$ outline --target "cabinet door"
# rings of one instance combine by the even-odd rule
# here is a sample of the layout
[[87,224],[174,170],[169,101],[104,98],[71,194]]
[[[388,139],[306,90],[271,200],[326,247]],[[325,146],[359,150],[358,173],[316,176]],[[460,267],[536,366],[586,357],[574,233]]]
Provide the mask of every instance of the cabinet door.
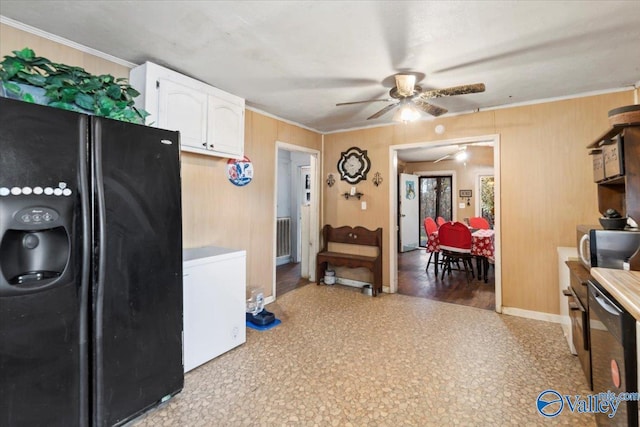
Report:
[[213,145],[212,149],[218,153],[231,157],[242,158],[243,154],[244,140],[244,107],[240,105],[215,96],[210,95],[208,99],[209,119],[208,138],[209,144]]
[[168,80],[160,79],[158,92],[159,102],[158,127],[167,129],[180,131],[180,141],[182,150],[201,152],[207,150],[207,95],[201,92]]

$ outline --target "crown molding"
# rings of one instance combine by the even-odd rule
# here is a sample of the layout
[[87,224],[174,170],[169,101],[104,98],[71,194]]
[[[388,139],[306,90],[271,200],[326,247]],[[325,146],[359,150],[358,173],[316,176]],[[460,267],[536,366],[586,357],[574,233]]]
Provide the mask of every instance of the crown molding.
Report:
[[126,67],[129,68],[133,68],[138,65],[103,52],[50,33],[4,16],[0,15],[0,23],[4,24],[23,31],[43,38],[78,50]]

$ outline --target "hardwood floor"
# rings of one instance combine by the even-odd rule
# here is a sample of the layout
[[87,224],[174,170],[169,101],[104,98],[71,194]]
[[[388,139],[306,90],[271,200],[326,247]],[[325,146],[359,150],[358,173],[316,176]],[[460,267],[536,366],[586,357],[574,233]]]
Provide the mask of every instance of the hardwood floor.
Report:
[[[495,310],[495,279],[493,266],[489,269],[488,278],[488,283],[475,279],[467,283],[464,271],[452,271],[450,276],[445,275],[441,280],[441,268],[436,278],[433,263],[429,266],[429,271],[424,271],[430,255],[422,248],[412,251],[398,254],[398,293],[402,294],[469,306],[490,310]],[[475,272],[475,266],[475,262],[473,262]]]
[[[444,279],[440,279],[440,273],[436,279],[433,264],[425,271],[429,255],[423,248],[418,250],[398,254],[398,293],[406,295],[469,306],[490,310],[495,310],[495,282],[493,265],[489,270],[488,283],[474,279],[468,285],[464,271],[452,271],[450,276],[445,275]],[[292,290],[310,284],[309,280],[300,277],[301,263],[289,263],[276,268],[276,296],[279,297]]]
[[292,290],[310,283],[309,280],[301,277],[301,263],[289,263],[276,267],[276,297],[279,297]]

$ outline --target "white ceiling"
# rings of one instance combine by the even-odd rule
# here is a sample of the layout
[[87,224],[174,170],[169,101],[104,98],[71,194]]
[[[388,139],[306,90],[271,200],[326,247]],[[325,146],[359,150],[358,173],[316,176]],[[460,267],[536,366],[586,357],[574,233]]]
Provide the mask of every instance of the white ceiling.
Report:
[[481,82],[487,85],[484,93],[436,99],[433,103],[448,109],[450,114],[556,97],[633,87],[640,83],[640,1],[59,1],[1,0],[0,15],[137,64],[148,60],[165,65],[244,98],[249,106],[322,132],[391,123],[393,112],[368,122],[366,118],[388,104],[377,103],[335,107],[336,103],[388,97],[394,74],[405,70],[420,73],[419,83],[425,90]]

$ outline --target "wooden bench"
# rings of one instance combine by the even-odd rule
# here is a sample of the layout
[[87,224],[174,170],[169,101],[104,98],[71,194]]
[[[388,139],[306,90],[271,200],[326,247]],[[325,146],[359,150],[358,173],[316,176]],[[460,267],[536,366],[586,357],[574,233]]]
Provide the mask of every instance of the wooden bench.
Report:
[[[329,263],[336,266],[341,266],[351,268],[363,267],[369,269],[373,274],[373,286],[372,293],[375,297],[378,292],[382,292],[382,227],[373,231],[359,226],[354,227],[346,226],[335,228],[328,224],[323,227],[323,248],[317,255],[316,261],[317,265],[316,271],[319,285],[320,280],[324,278],[325,270]],[[337,243],[377,247],[377,256],[370,256],[329,251],[329,243]]]

